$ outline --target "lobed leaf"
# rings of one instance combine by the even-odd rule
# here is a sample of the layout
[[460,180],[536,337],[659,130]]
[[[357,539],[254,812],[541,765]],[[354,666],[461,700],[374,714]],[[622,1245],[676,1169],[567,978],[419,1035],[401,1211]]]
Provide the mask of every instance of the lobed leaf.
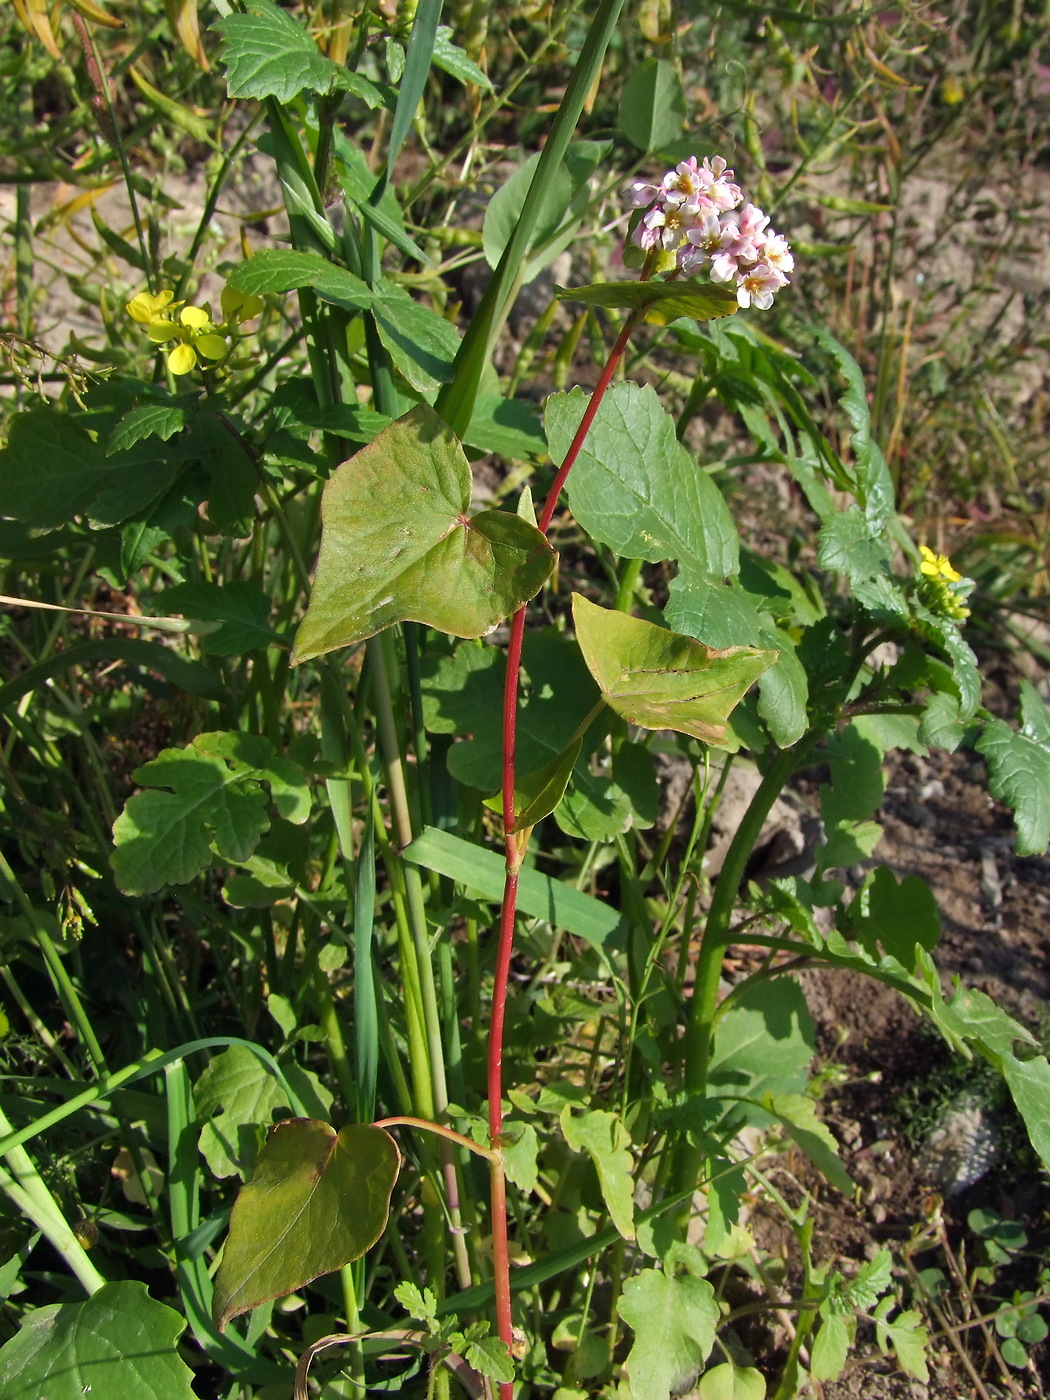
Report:
[[566,1104],[561,1113],[559,1121],[568,1146],[575,1152],[586,1151],[597,1169],[603,1198],[613,1223],[623,1238],[633,1241],[635,1237],[633,1195],[634,1191],[633,1162],[630,1151],[630,1135],[618,1116],[605,1110],[590,1110],[577,1117],[573,1113],[571,1105]]
[[301,823],[309,814],[310,800],[306,777],[296,764],[277,755],[268,741],[256,736],[235,732],[202,734],[184,749],[168,749],[133,773],[135,780],[148,790],[133,795],[112,827],[115,846],[112,863],[117,884],[128,895],[152,893],[168,883],[187,883],[210,864],[213,854],[236,863],[248,860],[270,823],[261,781],[269,783],[275,804],[283,817]]
[[1021,728],[1013,731],[1003,720],[993,719],[986,723],[974,746],[987,760],[991,795],[1013,809],[1018,832],[1017,847],[1019,855],[1036,855],[1044,853],[1050,840],[1050,714],[1030,683],[1021,681]]

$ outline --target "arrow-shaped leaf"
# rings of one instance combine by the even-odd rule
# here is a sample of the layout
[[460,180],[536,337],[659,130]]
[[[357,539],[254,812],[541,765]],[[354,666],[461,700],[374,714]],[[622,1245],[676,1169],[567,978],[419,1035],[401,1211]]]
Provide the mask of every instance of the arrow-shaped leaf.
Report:
[[471,488],[470,468],[457,438],[431,407],[422,403],[394,423],[332,474],[322,497],[322,542],[311,602],[296,639],[293,664],[362,640],[397,621],[414,620],[460,637],[479,637],[535,595],[552,572],[556,556],[539,530],[516,515],[493,509],[468,517]]
[[727,718],[749,687],[776,660],[778,652],[750,647],[732,647],[719,650],[620,612],[604,610],[579,595],[573,596],[573,611],[577,638],[587,664],[609,705],[628,721],[648,729],[673,729],[714,745],[724,745]]
[[386,1225],[390,1197],[400,1166],[400,1154],[388,1132],[368,1124],[350,1125],[338,1133],[327,1123],[311,1119],[291,1119],[277,1125],[259,1158],[253,1179],[240,1191],[231,1216],[229,1234],[215,1282],[213,1314],[220,1331],[236,1316],[262,1303],[287,1294],[361,1256],[376,1242]]

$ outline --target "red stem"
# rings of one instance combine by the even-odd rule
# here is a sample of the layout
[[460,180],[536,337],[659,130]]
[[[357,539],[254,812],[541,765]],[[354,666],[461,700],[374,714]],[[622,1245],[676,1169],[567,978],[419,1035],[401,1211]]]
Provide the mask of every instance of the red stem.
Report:
[[[514,614],[511,624],[503,701],[503,758],[502,791],[505,836],[506,872],[493,991],[488,1060],[488,1109],[490,1140],[493,1148],[500,1148],[503,1123],[502,1061],[506,1004],[513,947],[519,873],[531,829],[516,830],[514,818],[518,692],[526,613],[525,605]],[[513,1337],[505,1176],[501,1154],[498,1150],[491,1163],[491,1218],[497,1329],[499,1337],[513,1350]],[[632,333],[644,316],[644,311],[630,314],[615,342],[571,444],[549,492],[537,526],[546,535],[565,481],[580,451]],[[513,1400],[513,1383],[500,1382],[500,1400]]]

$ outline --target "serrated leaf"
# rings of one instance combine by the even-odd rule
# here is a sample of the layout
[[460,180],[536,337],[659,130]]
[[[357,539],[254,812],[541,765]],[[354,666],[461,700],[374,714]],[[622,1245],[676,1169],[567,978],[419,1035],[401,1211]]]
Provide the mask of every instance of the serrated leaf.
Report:
[[818,536],[817,562],[820,567],[843,574],[855,585],[877,578],[889,569],[889,546],[884,534],[858,507],[852,506],[844,511],[839,511],[826,520]]
[[296,639],[293,664],[361,640],[396,621],[414,620],[460,637],[478,637],[512,613],[537,593],[553,569],[556,555],[539,531],[509,512],[487,510],[469,518],[471,475],[462,447],[445,423],[426,405],[418,405],[337,470],[326,484],[322,500],[322,539],[314,590]]
[[811,1349],[810,1373],[816,1380],[835,1380],[845,1367],[852,1331],[850,1320],[843,1316],[833,1315],[824,1319]]
[[460,336],[452,324],[409,295],[403,288],[384,279],[376,290],[372,310],[379,336],[396,368],[416,392],[428,394],[453,378],[453,364],[460,345]]
[[539,1141],[535,1127],[530,1123],[511,1122],[504,1124],[503,1144],[504,1166],[507,1179],[524,1192],[531,1193],[535,1187],[538,1179],[538,1163]]
[[1016,732],[1002,720],[994,719],[987,721],[974,746],[987,760],[991,795],[1011,808],[1014,813],[1017,830],[1017,850],[1019,855],[1036,855],[1044,853],[1050,840],[1050,732],[1046,708],[1032,686],[1021,681],[1022,725]]
[[308,1119],[292,1119],[275,1126],[260,1156],[252,1180],[241,1189],[231,1215],[229,1232],[215,1281],[213,1316],[221,1332],[234,1317],[272,1299],[286,1295],[360,1257],[376,1242],[386,1225],[390,1196],[400,1168],[400,1154],[390,1134],[371,1125],[356,1124],[337,1132],[326,1123]]
[[[222,1178],[239,1175],[244,1179],[251,1171],[276,1114],[291,1118],[293,1111],[288,1092],[257,1055],[244,1046],[234,1044],[214,1058],[200,1076],[193,1091],[198,1116],[204,1121],[199,1140],[200,1149],[215,1177]],[[313,1073],[289,1061],[281,1068],[304,1108],[316,1118],[327,1118],[334,1098]]]
[[157,402],[140,405],[121,417],[106,442],[106,455],[111,456],[116,453],[128,449],[141,440],[156,437],[165,442],[186,426],[186,413],[183,405]]
[[211,655],[240,655],[253,650],[264,649],[278,640],[269,623],[270,603],[265,594],[254,585],[246,582],[234,581],[224,585],[202,582],[183,583],[165,591],[159,600],[164,608],[177,614],[207,622],[217,622],[222,624],[217,631],[206,634],[201,640],[201,651]]
[[898,885],[892,870],[882,865],[865,882],[849,908],[849,936],[858,940],[873,957],[879,957],[879,947],[906,967],[914,967],[916,943],[929,952],[937,945],[941,930],[939,910],[935,896],[927,883],[919,876],[905,876]]
[[581,303],[594,307],[615,308],[633,311],[645,310],[644,320],[652,324],[665,325],[683,316],[696,321],[709,321],[734,314],[739,308],[735,291],[721,284],[684,281],[672,282],[623,282],[596,284],[572,289],[556,288],[556,295],[561,300]]
[[675,64],[667,60],[652,58],[646,60],[633,72],[623,88],[619,109],[619,129],[642,152],[656,152],[681,136],[686,114],[685,98],[680,77]]
[[309,792],[304,774],[294,763],[278,757],[267,740],[241,733],[203,733],[184,749],[168,749],[134,772],[135,781],[147,789],[132,796],[114,824],[113,871],[119,887],[127,894],[153,893],[167,883],[187,883],[210,864],[213,854],[236,863],[248,860],[270,823],[260,782],[265,781],[282,816],[301,823],[309,812]]
[[972,719],[981,702],[981,675],[974,653],[966,642],[956,622],[936,615],[914,598],[912,602],[913,615],[917,628],[926,639],[940,648],[950,659],[952,670],[952,679],[958,691],[960,704],[959,715],[964,722]]
[[880,1297],[890,1288],[892,1280],[892,1257],[889,1249],[880,1249],[873,1258],[865,1262],[855,1276],[842,1288],[842,1297],[849,1308],[867,1313],[871,1311]]
[[602,609],[578,594],[573,596],[573,613],[577,638],[590,671],[610,706],[627,721],[651,729],[671,728],[715,745],[724,745],[728,715],[754,681],[772,664],[777,654],[748,647],[714,650],[692,639],[618,612]]
[[731,1362],[725,1362],[705,1372],[697,1387],[698,1400],[766,1400],[766,1382],[761,1373],[753,1367],[739,1367]]
[[636,1334],[624,1367],[630,1379],[632,1400],[667,1400],[690,1385],[712,1349],[720,1313],[709,1282],[686,1275],[678,1278],[647,1268],[625,1282],[618,1304],[619,1313]]
[[497,1337],[485,1336],[468,1340],[464,1348],[464,1359],[476,1370],[498,1383],[511,1383],[514,1379],[514,1362],[507,1344]]
[[186,1325],[184,1316],[152,1299],[143,1283],[122,1281],[107,1283],[84,1302],[53,1305],[25,1313],[19,1330],[0,1350],[0,1393],[8,1400],[83,1400],[86,1393],[120,1396],[127,1400],[194,1400],[193,1373],[178,1353],[177,1342]]
[[433,52],[433,64],[465,84],[472,84],[486,91],[492,91],[492,84],[485,72],[473,61],[465,51],[452,42],[452,29],[445,25],[438,25]]
[[630,1151],[630,1135],[618,1116],[604,1110],[591,1110],[574,1117],[571,1105],[565,1105],[559,1119],[567,1144],[574,1151],[586,1151],[597,1169],[603,1198],[613,1223],[623,1238],[633,1241],[635,1237],[633,1201],[633,1161]]
[[325,300],[349,309],[363,309],[372,305],[375,295],[365,282],[345,269],[338,267],[317,253],[287,249],[272,249],[261,251],[233,268],[227,279],[228,284],[236,290],[255,295],[286,292],[310,286]]
[[815,1100],[804,1094],[769,1095],[763,1100],[772,1113],[786,1126],[791,1137],[814,1165],[836,1188],[848,1196],[852,1192],[853,1184],[838,1155],[838,1147],[834,1137],[826,1125],[818,1118]]
[[[622,557],[652,561],[676,560],[695,577],[724,580],[739,569],[738,537],[734,523],[719,489],[677,440],[674,421],[661,404],[653,388],[626,382],[614,385],[604,397],[568,481],[568,501],[575,518],[594,539],[609,546]],[[589,402],[589,396],[575,388],[571,393],[554,395],[546,402],[545,417],[550,452],[556,463],[564,459]]]
[[304,90],[325,95],[335,87],[346,86],[347,70],[321,54],[313,38],[292,16],[271,0],[246,0],[245,13],[231,13],[214,25],[225,40],[221,58],[226,65],[229,96],[237,98],[273,98],[287,105]]

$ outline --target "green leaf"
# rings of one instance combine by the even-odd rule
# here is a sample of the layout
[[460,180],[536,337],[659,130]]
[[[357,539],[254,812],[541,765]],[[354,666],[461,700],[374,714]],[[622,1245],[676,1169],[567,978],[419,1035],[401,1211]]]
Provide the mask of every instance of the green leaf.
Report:
[[952,679],[958,691],[960,704],[959,715],[962,720],[969,721],[979,708],[981,697],[981,675],[974,653],[966,642],[956,622],[937,615],[913,598],[912,605],[914,621],[920,633],[948,656],[952,669]]
[[794,643],[787,633],[774,626],[768,614],[758,610],[767,600],[716,579],[697,576],[687,564],[672,582],[665,616],[672,627],[710,646],[761,645],[778,651],[777,661],[760,677],[758,710],[776,744],[786,748],[798,740],[807,728],[809,688],[806,672],[798,658]]
[[575,1117],[571,1105],[566,1104],[560,1115],[559,1121],[568,1146],[575,1152],[586,1151],[597,1169],[603,1198],[613,1223],[623,1238],[631,1241],[635,1239],[633,1196],[633,1161],[630,1151],[630,1135],[618,1116],[604,1110],[592,1110]]
[[211,700],[221,699],[223,694],[218,678],[201,663],[189,659],[160,644],[135,638],[111,637],[99,641],[75,644],[64,651],[55,653],[22,672],[0,687],[0,710],[14,703],[62,671],[94,661],[120,661],[154,671],[187,693]]
[[246,0],[245,13],[231,13],[214,25],[225,41],[221,57],[226,66],[229,96],[236,98],[273,98],[287,105],[304,90],[325,95],[337,87],[365,91],[365,86],[380,99],[373,85],[358,78],[322,54],[310,34],[286,11],[270,0]]
[[680,137],[686,116],[685,97],[677,67],[668,60],[651,58],[644,61],[632,74],[624,86],[619,107],[619,129],[637,148],[646,153],[658,151]]
[[882,865],[865,881],[849,908],[849,936],[857,939],[874,958],[879,958],[879,947],[907,968],[914,967],[916,943],[929,952],[937,945],[941,930],[939,910],[935,896],[926,881],[914,875],[904,877],[899,885],[892,871]]
[[333,264],[319,254],[289,249],[261,250],[250,259],[235,266],[227,277],[228,284],[237,290],[254,295],[280,293],[311,286],[323,299],[348,309],[363,309],[372,305],[375,295],[364,281],[348,271]]
[[[239,1174],[244,1179],[251,1171],[276,1114],[287,1119],[296,1109],[289,1101],[289,1093],[258,1056],[246,1047],[234,1044],[214,1058],[200,1076],[194,1088],[194,1100],[198,1115],[204,1121],[199,1140],[200,1150],[214,1175],[220,1179]],[[289,1061],[281,1066],[289,1084],[298,1096],[302,1107],[316,1118],[327,1118],[334,1098],[314,1074]]]
[[472,84],[486,91],[492,91],[492,84],[485,72],[471,59],[465,51],[452,42],[452,29],[445,25],[440,25],[437,30],[433,54],[433,64],[440,68],[466,85]]
[[184,583],[168,589],[160,596],[159,603],[169,611],[194,619],[222,624],[218,630],[204,635],[201,640],[201,650],[208,655],[240,655],[272,645],[278,639],[269,624],[270,603],[265,594],[254,585],[246,582],[234,581],[223,585],[201,582]]
[[829,742],[831,784],[820,788],[821,810],[825,828],[826,845],[818,851],[818,867],[822,870],[850,865],[869,856],[881,836],[882,828],[868,820],[880,807],[885,791],[885,778],[882,768],[882,751],[851,723]]
[[390,1196],[400,1168],[400,1154],[390,1135],[377,1127],[361,1124],[344,1127],[338,1134],[329,1124],[309,1119],[292,1119],[275,1127],[260,1156],[252,1180],[241,1189],[231,1215],[229,1233],[215,1281],[213,1316],[221,1332],[234,1317],[268,1301],[286,1295],[360,1257],[376,1242],[386,1226]]
[[[580,217],[590,198],[589,179],[609,151],[609,142],[579,141],[569,145],[564,160],[547,182],[527,247],[520,279],[523,284],[531,281],[570,244],[577,230]],[[490,267],[496,268],[505,249],[514,235],[527,197],[542,156],[539,152],[530,157],[492,197],[486,210],[482,232],[484,253]]]
[[122,416],[108,438],[106,445],[106,455],[110,456],[128,449],[141,440],[157,436],[164,443],[186,426],[186,411],[182,405],[165,402],[153,402],[138,406]]
[[627,721],[651,729],[671,728],[715,745],[724,745],[728,716],[749,687],[775,659],[775,653],[749,648],[730,648],[718,652],[689,638],[619,612],[604,610],[578,594],[573,596],[573,613],[578,641],[588,666],[610,706]]
[[652,324],[666,325],[682,316],[703,322],[729,316],[739,310],[736,294],[732,289],[719,284],[684,281],[668,282],[637,282],[623,281],[568,289],[558,288],[555,293],[559,299],[595,307],[623,309],[634,312],[644,310],[644,320]]
[[711,1086],[723,1094],[757,1099],[768,1093],[775,1095],[801,1094],[805,1091],[810,1063],[815,1052],[815,1026],[801,990],[793,979],[784,977],[771,982],[753,984],[731,1004],[716,1026],[709,1072]]
[[210,864],[213,854],[236,864],[248,860],[270,823],[260,782],[269,783],[274,803],[283,817],[300,824],[309,814],[310,798],[305,776],[297,765],[277,755],[267,740],[245,733],[203,733],[184,749],[168,749],[134,772],[135,781],[148,789],[131,797],[112,828],[115,845],[112,862],[117,885],[127,894],[153,893],[167,883],[187,883]]
[[186,1325],[185,1319],[172,1309],[151,1299],[143,1283],[124,1281],[106,1284],[84,1302],[53,1305],[25,1313],[19,1331],[0,1350],[0,1393],[8,1400],[83,1400],[86,1394],[121,1396],[123,1400],[194,1400],[193,1374],[178,1353],[177,1342]]
[[731,1362],[725,1362],[705,1372],[696,1390],[700,1400],[766,1400],[766,1382],[761,1373],[753,1367],[739,1367]]
[[853,1184],[838,1155],[838,1148],[834,1136],[817,1115],[817,1106],[812,1098],[804,1094],[767,1095],[764,1100],[766,1107],[786,1126],[791,1137],[814,1165],[836,1188],[848,1196],[852,1192]]
[[502,1142],[505,1172],[508,1179],[523,1192],[532,1193],[538,1181],[538,1163],[539,1141],[535,1127],[530,1123],[511,1122],[505,1123]]
[[991,719],[985,725],[974,746],[987,760],[991,795],[1014,810],[1017,831],[1017,850],[1019,855],[1038,855],[1046,851],[1050,835],[1050,715],[1035,689],[1026,681],[1021,681],[1021,727],[1015,731],[1001,720]]
[[[1032,1053],[1039,1044],[1028,1029],[1012,1018],[983,992],[959,986],[949,1003],[944,1003],[932,960],[920,967],[933,998],[930,1014],[939,1028],[952,1042],[974,1042],[1003,1075],[1015,1104],[1025,1123],[1032,1145],[1046,1166],[1050,1167],[1050,1063],[1045,1055]],[[1017,1054],[1014,1047],[1019,1043],[1027,1048],[1024,1057]]]
[[930,697],[921,719],[918,734],[919,739],[930,748],[938,748],[953,754],[968,737],[968,726],[960,720],[960,707],[958,697],[948,692],[937,692]]
[[[738,539],[735,525],[719,489],[677,440],[674,421],[661,404],[653,388],[626,382],[614,385],[604,397],[568,481],[568,501],[575,518],[594,539],[609,546],[622,557],[651,561],[678,560],[692,577],[724,579],[737,573],[739,566]],[[556,463],[564,459],[590,400],[578,387],[568,394],[551,395],[546,404],[545,415],[550,452]]]
[[[619,940],[624,932],[624,920],[617,910],[570,886],[525,867],[519,874],[518,905],[523,913],[546,920],[552,927],[562,928],[596,947]],[[505,877],[505,860],[494,852],[432,827],[426,827],[421,835],[404,850],[404,859],[446,876],[487,900],[497,902],[502,899]]]
[[496,395],[480,395],[476,402],[472,418],[463,438],[464,442],[485,452],[498,453],[505,457],[527,460],[547,453],[547,444],[542,425],[531,403],[518,399],[509,399]]
[[422,394],[428,394],[453,378],[452,366],[459,348],[460,336],[453,325],[408,294],[404,289],[384,279],[376,290],[372,309],[379,336],[395,367],[413,389]]
[[[580,751],[582,739],[577,738],[568,748],[537,770],[515,776],[514,823],[516,827],[532,827],[556,809],[562,799]],[[486,806],[502,815],[503,811],[502,793],[486,801]]]
[[818,536],[817,562],[819,566],[845,575],[853,585],[857,585],[882,576],[890,568],[889,545],[881,529],[874,528],[866,515],[857,506],[851,506],[846,510],[837,512],[825,522]]
[[556,556],[539,531],[509,512],[487,510],[468,518],[471,490],[470,468],[458,440],[432,409],[420,404],[337,469],[325,486],[322,501],[322,542],[310,605],[296,637],[293,664],[357,642],[398,621],[414,620],[461,637],[478,637],[532,598],[552,572]]
[[507,1344],[497,1337],[489,1336],[467,1338],[463,1352],[464,1358],[470,1366],[495,1382],[508,1383],[513,1382],[515,1373],[514,1362]]
[[666,1400],[690,1386],[714,1345],[715,1329],[720,1316],[713,1289],[706,1280],[687,1276],[676,1278],[652,1269],[645,1269],[625,1282],[618,1304],[619,1313],[636,1334],[624,1367],[630,1379],[632,1400]]
[[876,1314],[874,1319],[880,1347],[891,1346],[903,1370],[924,1384],[929,1380],[926,1353],[929,1335],[918,1310],[901,1311],[891,1322]]
[[834,1380],[840,1375],[845,1366],[852,1335],[851,1320],[844,1316],[833,1315],[824,1319],[812,1347],[810,1362],[810,1373],[816,1380]]

